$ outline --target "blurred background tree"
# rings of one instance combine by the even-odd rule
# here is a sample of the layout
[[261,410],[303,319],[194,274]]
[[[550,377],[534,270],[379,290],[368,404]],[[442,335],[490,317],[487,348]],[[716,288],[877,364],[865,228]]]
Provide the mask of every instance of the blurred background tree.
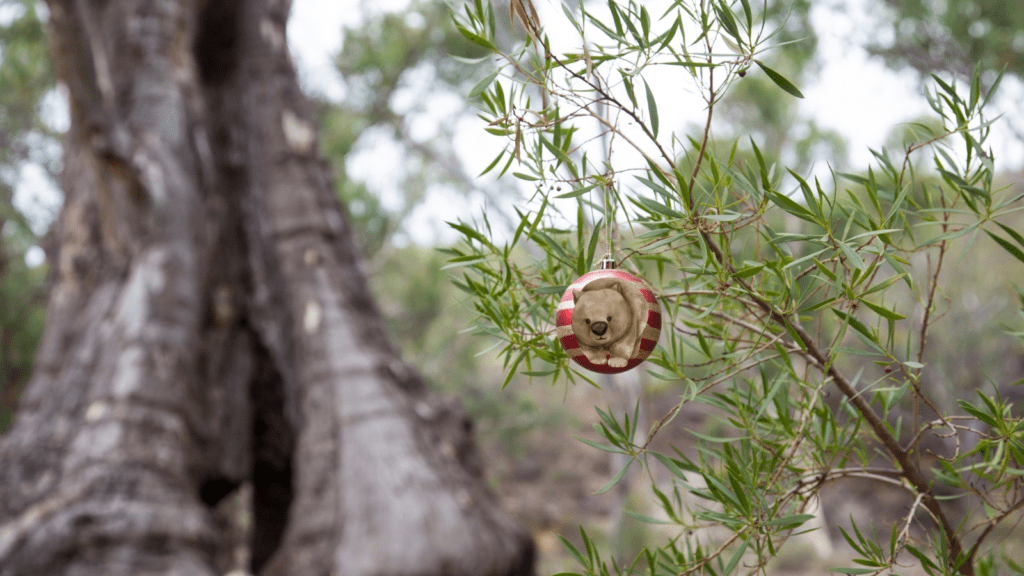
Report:
[[[891,68],[912,68],[922,76],[943,72],[968,79],[977,64],[982,68],[982,91],[987,94],[999,70],[1004,69],[1017,95],[1004,95],[1004,101],[1017,105],[1024,78],[1024,9],[1020,2],[996,0],[871,0],[879,9],[873,12],[876,17],[867,48],[869,52],[883,58]],[[1008,107],[1006,120],[1020,142],[1024,142],[1024,123],[1018,114]]]
[[984,80],[991,83],[995,76],[991,73],[1006,67],[1007,73],[1019,77],[1024,76],[1024,15],[1019,3],[994,0],[871,0],[882,9],[876,12],[878,28],[868,47],[871,52],[885,58],[891,66],[908,66],[923,74],[946,72],[965,78],[970,77],[976,65],[989,72]]

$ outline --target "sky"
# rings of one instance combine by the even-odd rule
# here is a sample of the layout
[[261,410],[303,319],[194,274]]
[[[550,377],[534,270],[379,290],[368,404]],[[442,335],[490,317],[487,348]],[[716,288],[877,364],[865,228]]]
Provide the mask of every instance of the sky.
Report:
[[[812,15],[820,35],[821,71],[813,82],[800,88],[806,97],[800,102],[801,112],[815,119],[821,127],[834,129],[846,137],[851,167],[867,166],[871,159],[869,148],[880,148],[892,127],[930,112],[917,75],[911,71],[894,72],[868,56],[861,46],[868,17],[868,0],[824,0],[816,3]],[[344,97],[345,83],[332,64],[332,58],[341,47],[344,27],[358,26],[366,10],[382,11],[402,9],[409,0],[294,0],[288,28],[289,45],[303,84],[334,100]],[[453,199],[451,191],[433,190],[413,215],[406,240],[426,245],[444,237],[444,220],[469,219],[483,210],[483,196]],[[45,229],[59,207],[60,197],[46,182],[39,166],[26,165],[14,197],[17,206],[28,214],[39,229]],[[384,143],[363,151],[369,161],[349,163],[364,168],[349,171],[382,197],[386,206],[396,204],[399,194],[394,174],[401,172],[399,162]],[[466,150],[467,171],[480,173],[502,144],[490,138],[469,118],[459,131],[459,150]],[[993,134],[992,143],[1003,150],[1004,167],[1024,164],[1024,147],[1004,134]],[[662,125],[681,125],[698,120],[699,105],[669,113],[662,111]],[[563,20],[556,0],[534,0],[544,22]],[[55,94],[47,104],[57,127],[67,122],[64,100]],[[32,264],[41,262],[42,250],[29,254]]]

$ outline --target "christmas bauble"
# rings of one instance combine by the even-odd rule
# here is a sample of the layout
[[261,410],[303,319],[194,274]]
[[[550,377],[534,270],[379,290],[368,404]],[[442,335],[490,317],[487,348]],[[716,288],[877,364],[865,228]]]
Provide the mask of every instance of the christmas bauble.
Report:
[[579,365],[594,372],[610,374],[624,372],[637,366],[649,357],[659,340],[661,328],[660,306],[651,288],[636,276],[617,269],[602,269],[585,274],[577,279],[566,289],[556,310],[557,338],[569,356]]

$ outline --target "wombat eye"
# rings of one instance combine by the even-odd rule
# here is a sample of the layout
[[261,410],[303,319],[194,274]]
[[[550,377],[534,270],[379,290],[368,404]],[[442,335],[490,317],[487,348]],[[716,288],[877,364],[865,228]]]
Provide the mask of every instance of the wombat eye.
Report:
[[588,324],[590,324],[590,319],[586,319],[585,322]]
[[607,321],[609,321],[609,322],[613,319],[610,317],[611,316],[607,317]]

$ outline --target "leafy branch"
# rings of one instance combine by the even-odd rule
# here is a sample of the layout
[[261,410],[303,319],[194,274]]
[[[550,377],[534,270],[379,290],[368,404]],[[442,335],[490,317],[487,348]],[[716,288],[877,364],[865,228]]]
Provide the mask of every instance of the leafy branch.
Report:
[[[519,224],[506,234],[494,234],[484,213],[483,224],[452,223],[466,241],[450,251],[450,267],[462,270],[454,284],[469,294],[480,317],[475,332],[497,339],[509,382],[523,364],[527,376],[592,380],[575,368],[552,334],[555,298],[600,258],[603,229],[626,217],[621,264],[659,289],[668,329],[650,360],[649,375],[684,390],[678,402],[637,443],[635,414],[620,421],[600,409],[599,433],[609,444],[585,440],[590,446],[631,457],[601,491],[612,488],[635,462],[668,470],[670,491],[649,475],[663,518],[640,516],[681,530],[646,561],[682,574],[715,566],[716,573],[731,573],[750,555],[756,573],[811,515],[805,513],[824,485],[844,478],[898,486],[911,497],[908,513],[893,523],[887,550],[857,528],[845,535],[860,564],[880,573],[911,556],[928,573],[974,574],[980,543],[1021,510],[1024,497],[1024,426],[1002,402],[979,393],[979,400],[947,407],[928,393],[928,331],[943,317],[937,309],[949,251],[982,230],[1014,258],[1024,263],[1024,237],[1000,221],[1016,214],[1021,197],[993,187],[994,154],[984,147],[992,121],[986,120],[976,72],[966,96],[938,77],[929,101],[944,127],[908,146],[898,169],[883,149],[865,174],[833,174],[835,189],[771,162],[751,138],[749,149],[716,140],[714,126],[726,94],[755,63],[773,85],[798,98],[800,90],[762,59],[781,23],[772,32],[767,9],[757,15],[747,1],[704,0],[676,2],[659,18],[638,2],[611,0],[602,15],[584,5],[562,11],[579,38],[578,50],[557,54],[530,0],[514,0],[511,14],[526,27],[529,40],[507,51],[497,47],[494,10],[481,0],[473,0],[454,21],[468,39],[495,52],[501,65],[473,88],[486,130],[509,143],[484,171],[519,163],[513,175],[535,189],[516,209]],[[658,109],[673,96],[653,89],[653,77],[672,66],[684,71],[707,105],[700,134],[684,138],[665,126]],[[699,459],[653,452],[651,442],[690,401],[706,403],[721,415],[725,436],[694,433]],[[970,524],[939,498],[939,486],[989,513],[986,520]],[[571,549],[590,574],[603,573],[598,554],[589,544],[586,557]],[[924,441],[955,441],[953,456],[933,454]],[[911,155],[931,149],[933,170],[916,168]],[[929,520],[940,531],[924,546],[916,539]],[[843,394],[840,403],[822,401],[831,385]],[[961,433],[980,439],[970,450],[961,450]],[[901,421],[904,397],[913,405],[909,425]],[[918,329],[905,325],[911,309],[920,310]],[[983,431],[961,423],[966,415],[985,424]],[[913,267],[920,254],[928,264],[923,274]],[[922,405],[936,416],[923,420]]]

